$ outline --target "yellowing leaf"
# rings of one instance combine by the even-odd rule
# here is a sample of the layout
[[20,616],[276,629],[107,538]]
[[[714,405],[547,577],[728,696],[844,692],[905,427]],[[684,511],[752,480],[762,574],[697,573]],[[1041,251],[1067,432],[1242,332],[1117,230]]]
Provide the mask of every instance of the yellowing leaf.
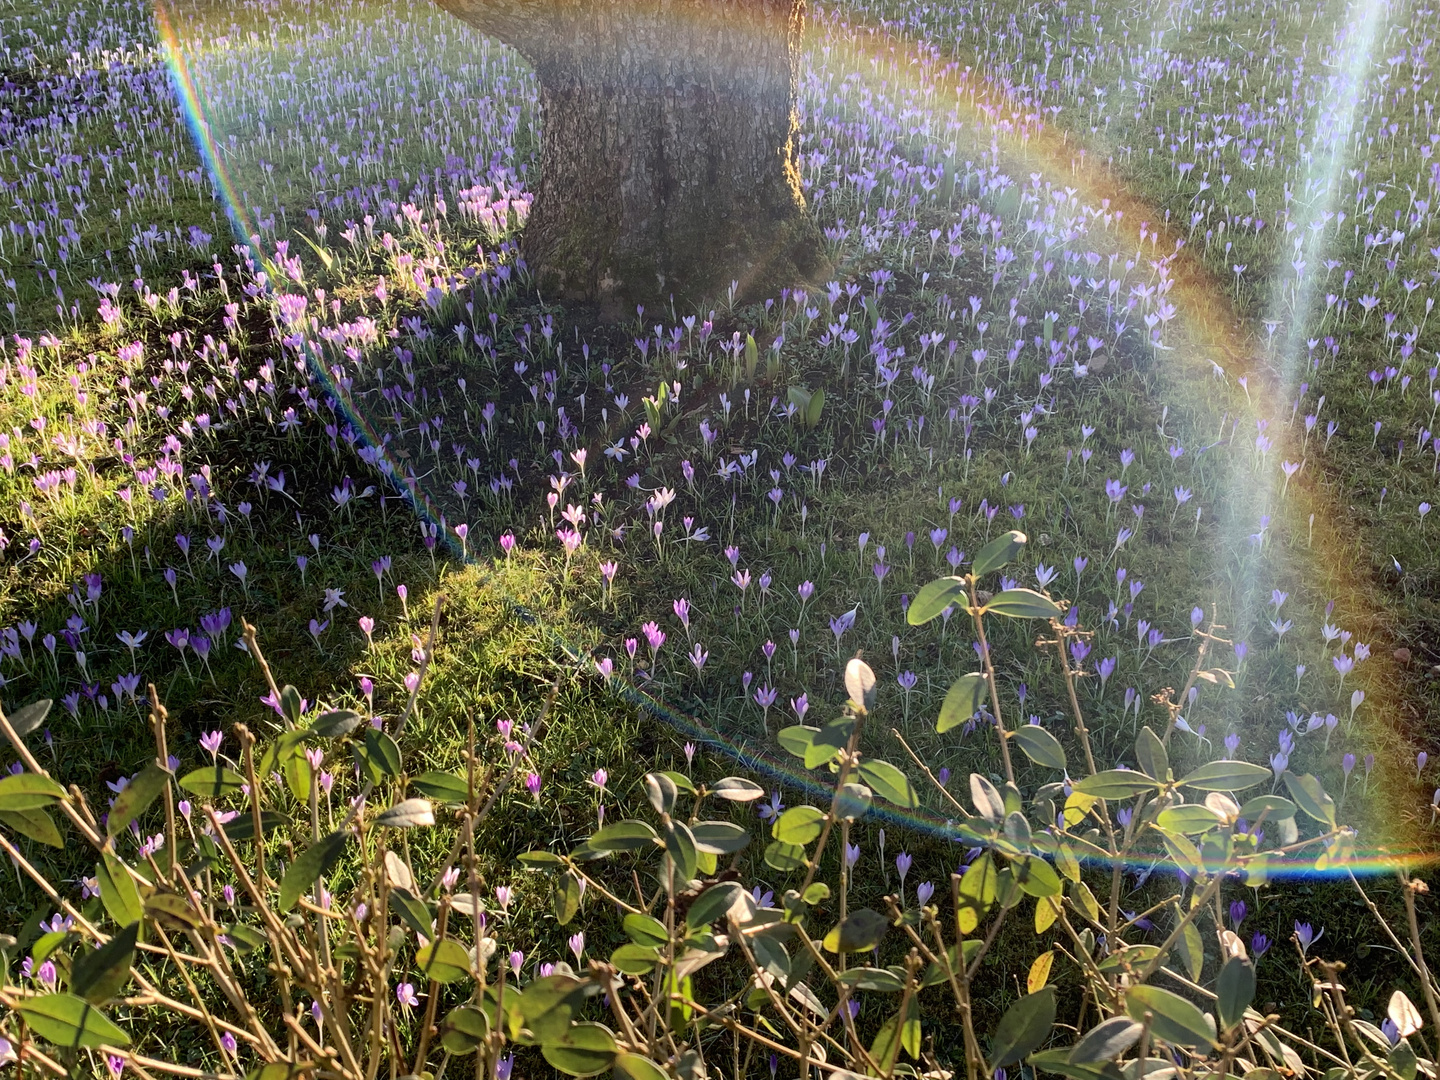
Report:
[[[1027,994],[1033,994],[1046,985],[1049,978],[1055,955],[1053,951],[1046,951],[1039,955],[1031,965],[1027,979]],[[1043,901],[1041,907],[1046,906]]]
[[1035,929],[1037,934],[1042,934],[1048,931],[1056,921],[1059,913],[1058,899],[1054,897],[1042,897],[1037,900],[1035,916]]

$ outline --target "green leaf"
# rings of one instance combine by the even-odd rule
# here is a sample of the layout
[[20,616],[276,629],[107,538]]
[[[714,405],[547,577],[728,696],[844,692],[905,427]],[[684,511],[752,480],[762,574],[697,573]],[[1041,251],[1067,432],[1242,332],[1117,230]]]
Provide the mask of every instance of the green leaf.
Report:
[[442,1021],[440,1041],[443,1048],[452,1055],[464,1055],[475,1051],[483,1040],[488,1036],[490,1027],[488,1019],[483,1011],[470,1005],[462,1005],[452,1010]]
[[794,756],[804,759],[814,741],[815,736],[819,733],[820,728],[804,725],[792,725],[781,729],[777,734],[777,739],[782,747]]
[[1217,1009],[1221,1028],[1228,1031],[1240,1023],[1246,1010],[1254,999],[1256,991],[1256,975],[1253,963],[1243,957],[1231,956],[1222,967],[1216,983]]
[[386,778],[400,776],[403,759],[397,743],[388,733],[372,728],[367,728],[362,742],[352,744],[354,752],[369,780],[378,783]]
[[627,1052],[618,1054],[613,1065],[616,1075],[623,1080],[670,1080],[669,1075],[649,1058],[636,1054]]
[[1294,802],[1276,795],[1259,795],[1248,800],[1239,808],[1239,816],[1254,824],[1263,816],[1266,820],[1277,821],[1294,818],[1297,808]]
[[617,851],[638,850],[654,846],[659,838],[654,828],[642,820],[628,819],[605,826],[591,836],[587,842],[592,849],[607,853]]
[[1032,855],[1012,862],[1011,867],[1016,882],[1026,894],[1039,898],[1060,895],[1064,888],[1057,873],[1049,863],[1039,856]]
[[1336,808],[1333,800],[1324,790],[1319,780],[1311,774],[1297,775],[1287,771],[1282,775],[1287,787],[1298,806],[1310,817],[1331,827],[1336,828]]
[[1109,1018],[1090,1030],[1068,1053],[1068,1060],[1076,1065],[1114,1061],[1137,1042],[1143,1031],[1143,1025],[1127,1017],[1118,1016]]
[[988,697],[988,684],[983,673],[976,672],[964,675],[953,684],[943,701],[937,722],[936,733],[943,734],[963,724],[977,714]]
[[731,776],[724,778],[708,788],[708,793],[718,798],[736,802],[750,802],[763,798],[764,788],[752,781],[744,778]]
[[140,921],[143,916],[143,906],[136,883],[122,863],[108,852],[103,852],[101,861],[97,867],[97,876],[102,904],[109,915],[119,926],[126,926]]
[[698,852],[693,834],[688,826],[681,822],[672,821],[664,836],[666,851],[674,862],[678,882],[686,882],[694,878],[697,870]]
[[836,953],[847,953],[864,951],[876,947],[888,931],[890,923],[886,916],[869,909],[861,909],[850,914],[827,933],[823,941],[824,949]]
[[973,772],[970,776],[971,797],[978,813],[992,824],[999,825],[1007,815],[1007,811],[1003,796],[985,776]]
[[1166,808],[1156,817],[1156,824],[1160,829],[1184,835],[1196,835],[1206,832],[1223,824],[1224,820],[1221,815],[1207,806],[1200,804],[1183,804]]
[[53,780],[35,773],[21,773],[6,776],[0,780],[0,810],[21,811],[42,809],[64,798],[64,789]]
[[959,918],[961,929],[968,934],[976,928],[980,919],[994,903],[997,895],[998,875],[990,855],[987,851],[973,861],[962,876],[959,888],[960,903]]
[[1160,784],[1143,773],[1129,770],[1107,770],[1088,776],[1074,786],[1074,790],[1105,800],[1123,800],[1144,792],[1159,790]]
[[698,790],[691,779],[678,771],[670,770],[664,770],[662,774],[670,779],[675,785],[678,792],[683,792],[692,796],[698,794]]
[[517,1010],[525,1025],[530,1028],[537,1040],[544,1041],[560,1038],[569,1027],[571,1019],[584,1003],[584,984],[570,975],[557,974],[533,980],[520,995]]
[[138,922],[124,927],[105,944],[93,950],[83,950],[74,958],[69,984],[69,991],[96,1006],[116,996],[129,979],[140,927]]
[[428,799],[413,798],[404,800],[392,806],[377,816],[374,823],[379,826],[403,829],[429,827],[435,824],[434,807]]
[[1055,602],[1035,591],[1025,588],[1015,588],[1002,591],[981,608],[984,613],[1000,615],[1011,618],[1063,618],[1064,612]]
[[1176,943],[1176,950],[1192,980],[1198,982],[1203,972],[1204,958],[1204,949],[1203,940],[1198,929],[1193,922],[1186,923]]
[[355,730],[364,722],[364,718],[356,711],[349,709],[338,709],[324,712],[317,716],[307,730],[310,735],[328,738],[338,738],[349,734]]
[[564,859],[552,852],[537,849],[524,852],[516,857],[519,862],[533,869],[553,868],[564,864]]
[[823,387],[817,389],[812,396],[805,410],[805,421],[808,428],[813,429],[818,426],[825,402],[825,391]]
[[429,771],[410,779],[409,783],[427,797],[437,802],[450,804],[467,803],[469,796],[469,791],[466,779],[449,772],[435,771]]
[[857,990],[887,993],[899,993],[904,991],[905,981],[903,975],[887,969],[866,967],[848,969],[838,974],[838,982]]
[[152,762],[145,767],[117,796],[110,809],[106,824],[107,836],[114,837],[124,831],[132,821],[136,820],[165,789],[170,779],[170,773]]
[[1029,758],[1040,766],[1064,772],[1067,767],[1065,751],[1059,742],[1050,732],[1036,724],[1022,724],[1013,732],[1011,736]]
[[887,762],[878,760],[869,760],[861,763],[857,771],[872,790],[875,795],[903,809],[912,809],[919,806],[919,797],[909,778],[897,767]]
[[774,841],[768,845],[764,854],[764,860],[767,865],[780,872],[791,872],[807,865],[805,848],[800,845],[778,841]]
[[71,1048],[94,1047],[104,1044],[126,1047],[130,1040],[124,1031],[115,1025],[90,1003],[81,998],[68,993],[54,993],[20,1000],[15,1007],[36,1034],[52,1044]]
[[1154,1037],[1170,1044],[1182,1047],[1210,1046],[1215,1040],[1214,1020],[1188,1000],[1170,991],[1151,985],[1131,986],[1126,993],[1126,1011],[1132,1019],[1143,1023],[1147,1012],[1152,1015],[1151,1032]]
[[582,897],[579,878],[573,871],[567,870],[556,878],[552,894],[552,909],[558,923],[562,926],[568,925],[578,912]]
[[1203,765],[1180,780],[1181,785],[1203,791],[1216,791],[1227,792],[1243,790],[1272,779],[1271,769],[1241,761],[1219,760]]
[[654,917],[643,913],[632,913],[625,916],[622,924],[626,933],[635,944],[650,947],[662,947],[668,942],[669,938],[664,924]]
[[333,866],[339,857],[348,839],[348,833],[335,832],[317,841],[293,861],[283,875],[280,887],[280,909],[287,912],[293,908],[303,894],[309,891],[316,881]]
[[988,1066],[991,1071],[1015,1063],[1040,1047],[1049,1036],[1056,1014],[1055,986],[1047,985],[1035,993],[1021,998],[1008,1008],[995,1029]]
[[466,949],[452,938],[441,938],[418,950],[416,957],[417,965],[427,978],[442,984],[453,982],[470,975],[470,958]]
[[898,1052],[902,1048],[913,1057],[918,1057],[921,1034],[918,1012],[918,1002],[912,997],[906,1004],[905,1009],[894,1014],[883,1025],[870,1046],[870,1056],[887,1071],[898,1058]]
[[1012,530],[986,544],[975,557],[972,563],[971,572],[977,578],[1003,567],[1012,561],[1026,543],[1028,538],[1023,532]]
[[[244,812],[222,827],[225,834],[233,843],[254,840],[255,824],[253,813]],[[292,821],[287,815],[277,812],[265,811],[260,814],[260,826],[263,834],[268,834],[283,826],[292,825]]]
[[17,735],[23,737],[39,729],[47,718],[53,704],[51,699],[40,699],[20,708],[7,717],[12,729]]
[[1135,746],[1137,761],[1141,768],[1146,774],[1159,781],[1166,781],[1169,776],[1169,764],[1168,753],[1163,743],[1147,725],[1140,732],[1136,740]]
[[625,974],[636,975],[646,974],[653,970],[659,960],[659,953],[657,947],[632,944],[621,945],[611,954],[610,963]]
[[428,902],[414,895],[409,889],[397,886],[389,892],[389,906],[397,915],[419,935],[428,938],[434,934],[434,915]]
[[772,825],[772,835],[774,839],[783,843],[799,846],[805,845],[817,839],[821,832],[826,815],[815,806],[801,805],[786,810]]
[[299,724],[302,713],[303,700],[298,690],[292,685],[285,685],[280,692],[281,714],[293,725]]
[[701,852],[716,855],[733,854],[742,850],[749,844],[750,836],[743,827],[728,821],[711,820],[698,822],[691,827],[697,849]]
[[962,577],[944,577],[928,583],[919,590],[906,612],[906,618],[909,625],[916,626],[930,622],[953,604],[965,602],[966,596],[966,583]]
[[571,1076],[586,1077],[595,1075],[611,1067],[617,1059],[618,1049],[613,1033],[603,1025],[590,1022],[574,1023],[559,1040],[542,1042],[542,1054],[547,1062],[561,1072]]
[[856,821],[870,809],[873,797],[872,791],[865,785],[847,781],[841,788],[836,803],[836,813],[841,820]]
[[262,932],[251,926],[237,922],[225,928],[224,932],[238,951],[243,954],[249,954],[266,944],[268,940]]
[[241,792],[245,786],[246,781],[241,776],[217,762],[211,766],[197,769],[180,778],[178,782],[182,789],[200,798],[216,799]]
[[46,811],[38,809],[20,811],[0,810],[0,824],[4,824],[17,833],[37,842],[53,847],[62,849],[66,846],[65,841],[54,821]]
[[693,930],[697,930],[717,921],[724,921],[727,913],[744,891],[740,885],[734,882],[720,882],[705,889],[691,905],[686,914],[686,924]]
[[673,809],[679,792],[673,780],[662,773],[648,773],[644,780],[647,796],[652,806],[658,814],[669,814]]

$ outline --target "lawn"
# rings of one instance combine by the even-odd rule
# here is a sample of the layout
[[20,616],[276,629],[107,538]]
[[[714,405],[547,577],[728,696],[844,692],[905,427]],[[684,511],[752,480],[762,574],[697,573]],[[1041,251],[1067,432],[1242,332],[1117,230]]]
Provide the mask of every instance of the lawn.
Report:
[[[1168,722],[1153,695],[1187,683],[1202,626],[1223,639],[1169,746],[1177,773],[1221,754],[1322,779],[1359,835],[1357,868],[1382,907],[1396,900],[1388,860],[1432,855],[1439,556],[1428,517],[1440,467],[1433,305],[1437,268],[1429,8],[1364,4],[911,4],[863,0],[815,10],[802,83],[804,184],[836,275],[755,304],[722,295],[694,310],[644,310],[613,326],[538,296],[514,246],[534,188],[536,88],[519,58],[428,5],[287,3],[8,5],[0,11],[0,175],[8,199],[0,249],[10,328],[0,365],[0,661],[5,709],[53,698],[40,757],[99,806],[153,756],[146,686],[166,703],[178,767],[236,754],[232,724],[274,733],[282,722],[239,632],[250,621],[276,674],[314,704],[392,719],[404,711],[439,597],[438,643],[403,748],[430,769],[457,770],[472,739],[487,761],[512,761],[525,725],[524,774],[477,838],[482,876],[519,897],[505,933],[536,962],[561,958],[568,935],[516,855],[584,840],[601,812],[643,803],[643,774],[659,767],[755,776],[783,805],[819,800],[830,780],[782,750],[779,729],[841,709],[845,660],[862,654],[881,680],[866,750],[952,777],[1001,776],[994,730],[982,723],[935,731],[944,696],[980,652],[965,618],[909,625],[910,599],[1010,528],[1030,538],[1006,579],[1066,601],[1091,637],[1072,656],[1100,767],[1135,764],[1138,731]],[[1322,873],[1253,891],[1243,933],[1285,944],[1297,919],[1321,923],[1362,1017],[1382,1015],[1396,974],[1360,900]],[[966,856],[938,795],[914,811],[872,814],[855,826],[857,898],[921,882],[945,882]],[[1020,621],[992,635],[1002,708],[1072,742],[1059,658]],[[20,875],[0,890],[0,930],[16,935],[15,968],[56,906]],[[1013,998],[1034,946],[1016,934],[996,947],[988,1022]],[[1308,993],[1292,965],[1260,963],[1261,1000],[1298,1019]],[[80,902],[94,862],[26,840],[19,844]],[[1160,858],[1125,874],[1124,908],[1142,912],[1175,885]],[[739,857],[748,881],[777,892],[794,883],[753,851]],[[924,1019],[942,1053],[958,1043],[955,1023],[939,1012]],[[879,997],[862,1000],[861,1026],[884,1019]]]

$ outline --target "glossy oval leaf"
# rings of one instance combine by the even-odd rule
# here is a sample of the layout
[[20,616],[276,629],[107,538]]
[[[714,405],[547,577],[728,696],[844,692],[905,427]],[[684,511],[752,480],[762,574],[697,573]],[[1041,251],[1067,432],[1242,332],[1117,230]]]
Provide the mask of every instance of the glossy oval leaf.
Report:
[[191,794],[201,798],[212,800],[239,793],[244,789],[246,783],[243,777],[217,762],[211,766],[203,767],[188,773],[178,781],[180,787]]
[[1183,835],[1198,835],[1224,824],[1224,819],[1208,806],[1197,804],[1185,804],[1169,807],[1161,812],[1156,819],[1156,825],[1163,830],[1174,832]]
[[658,841],[658,834],[648,823],[637,819],[626,819],[603,827],[589,838],[587,842],[592,849],[607,853],[617,851],[638,850],[654,846]]
[[731,776],[721,779],[708,789],[708,793],[718,798],[736,802],[751,802],[763,797],[764,789],[753,781],[740,777]]
[[1129,770],[1107,770],[1086,777],[1074,786],[1074,790],[1105,800],[1121,800],[1130,798],[1143,792],[1159,790],[1161,784],[1142,773]]
[[384,827],[404,829],[430,827],[436,822],[433,805],[428,799],[418,798],[410,798],[396,804],[387,809],[376,817],[375,824]]
[[1033,590],[1025,588],[1006,589],[993,597],[983,608],[982,612],[1013,618],[1061,618],[1064,614],[1063,610],[1052,600]]
[[579,1077],[594,1076],[611,1067],[618,1057],[618,1048],[613,1034],[605,1025],[589,1022],[578,1022],[571,1025],[560,1039],[542,1042],[542,1054],[548,1063],[564,1074]]
[[1039,1048],[1048,1038],[1055,1019],[1056,1010],[1055,987],[1047,985],[1035,993],[1026,995],[1009,1007],[996,1027],[992,1040],[989,1067],[991,1071],[1015,1063]]
[[907,622],[913,626],[923,625],[938,617],[945,609],[956,603],[963,603],[966,598],[966,587],[964,579],[959,577],[945,577],[928,583],[919,590],[906,612]]
[[1218,977],[1216,986],[1217,1000],[1217,1011],[1222,1029],[1229,1031],[1243,1019],[1245,1011],[1254,999],[1256,991],[1256,972],[1252,962],[1240,956],[1231,956],[1224,964]]
[[610,960],[611,964],[624,974],[639,975],[647,974],[655,968],[659,958],[659,951],[654,947],[629,943],[618,947],[611,955]]
[[15,832],[37,842],[59,849],[66,847],[65,841],[54,820],[45,810],[34,809],[32,810],[0,810],[0,824],[4,824]]
[[51,699],[40,699],[18,709],[7,717],[12,728],[17,735],[24,737],[39,729],[48,716],[53,703]]
[[943,734],[965,723],[977,714],[988,697],[988,684],[983,673],[976,672],[964,675],[953,684],[943,701],[936,727],[937,733]]
[[638,1054],[626,1052],[617,1055],[613,1064],[615,1075],[622,1080],[670,1080],[669,1075],[658,1065],[648,1058]]
[[441,803],[466,803],[469,798],[468,784],[465,779],[452,773],[437,771],[429,771],[410,779],[410,785],[420,791],[422,795]]
[[889,920],[878,912],[868,909],[861,909],[850,914],[827,933],[823,941],[824,949],[834,953],[848,953],[868,950],[877,946],[889,930]]
[[1144,1029],[1142,1024],[1122,1015],[1105,1020],[1093,1028],[1069,1050],[1068,1061],[1077,1064],[1087,1064],[1114,1061],[1137,1042]]
[[1226,792],[1244,790],[1270,780],[1273,774],[1268,768],[1241,761],[1220,760],[1207,763],[1184,777],[1180,782],[1183,786],[1206,792],[1222,791]]
[[418,950],[415,961],[426,978],[442,984],[453,982],[470,975],[470,959],[468,951],[458,942],[448,937],[438,939]]
[[108,852],[103,852],[101,861],[97,866],[97,877],[102,904],[109,915],[119,926],[126,926],[140,921],[144,911],[137,885],[123,863]]
[[772,828],[772,836],[777,841],[791,845],[802,846],[814,841],[822,831],[825,814],[815,806],[801,805],[786,810],[775,822]]
[[1017,556],[1028,540],[1026,534],[1017,530],[1012,530],[987,543],[977,554],[972,562],[971,571],[977,578],[1005,566]]
[[728,821],[711,820],[698,822],[691,827],[695,842],[698,851],[714,855],[734,854],[742,850],[748,845],[750,838],[748,833],[743,827]]
[[1011,736],[1030,760],[1043,767],[1065,772],[1067,766],[1065,751],[1060,743],[1050,732],[1036,724],[1023,724],[1016,729]]
[[140,925],[137,921],[121,929],[106,943],[95,949],[86,949],[77,954],[72,965],[69,987],[70,992],[93,1004],[101,1004],[117,995],[130,978],[132,961],[138,940]]
[[364,718],[356,711],[349,709],[337,709],[321,713],[310,726],[308,730],[311,735],[330,738],[338,738],[349,734],[358,728],[364,722]]
[[128,1036],[93,1005],[80,997],[67,993],[53,993],[20,1000],[15,1007],[36,1034],[52,1044],[70,1048],[94,1047],[106,1044],[123,1047],[129,1044]]
[[668,935],[664,924],[654,917],[644,913],[636,912],[625,916],[622,924],[626,933],[635,944],[648,947],[659,947],[668,943]]
[[875,795],[901,808],[910,809],[919,806],[919,797],[909,778],[897,767],[885,761],[871,760],[861,763],[858,770],[860,775]]
[[280,907],[282,911],[289,911],[320,877],[334,865],[348,840],[348,833],[335,832],[314,843],[292,862],[283,875],[280,887]]
[[738,883],[727,881],[710,886],[693,901],[685,916],[687,925],[695,931],[718,921],[725,922],[727,914],[737,901],[744,890]]
[[1286,785],[1297,805],[1310,817],[1333,828],[1336,826],[1336,808],[1333,800],[1324,790],[1319,780],[1311,774],[1297,775],[1287,771],[1283,775]]
[[64,789],[50,778],[33,773],[19,773],[5,776],[0,782],[0,810],[20,811],[42,809],[60,801],[64,796]]
[[764,862],[773,869],[782,872],[790,872],[804,867],[807,863],[805,848],[800,845],[773,840],[767,847],[764,854]]
[[1156,1038],[1176,1046],[1187,1047],[1210,1046],[1215,1040],[1214,1020],[1187,999],[1161,987],[1149,985],[1131,986],[1126,993],[1126,1011],[1131,1018],[1143,1023],[1147,1013],[1151,1014],[1151,1033]]

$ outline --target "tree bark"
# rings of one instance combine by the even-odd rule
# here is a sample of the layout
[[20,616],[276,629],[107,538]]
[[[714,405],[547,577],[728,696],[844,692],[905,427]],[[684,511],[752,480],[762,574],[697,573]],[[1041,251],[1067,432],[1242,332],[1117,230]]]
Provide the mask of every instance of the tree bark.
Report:
[[723,294],[735,280],[744,295],[758,295],[807,278],[821,270],[818,234],[806,210],[799,178],[797,92],[805,0],[437,0],[441,7],[516,48],[537,71],[541,108],[540,181],[521,243],[522,254],[538,276],[542,291],[561,298],[622,304]]

